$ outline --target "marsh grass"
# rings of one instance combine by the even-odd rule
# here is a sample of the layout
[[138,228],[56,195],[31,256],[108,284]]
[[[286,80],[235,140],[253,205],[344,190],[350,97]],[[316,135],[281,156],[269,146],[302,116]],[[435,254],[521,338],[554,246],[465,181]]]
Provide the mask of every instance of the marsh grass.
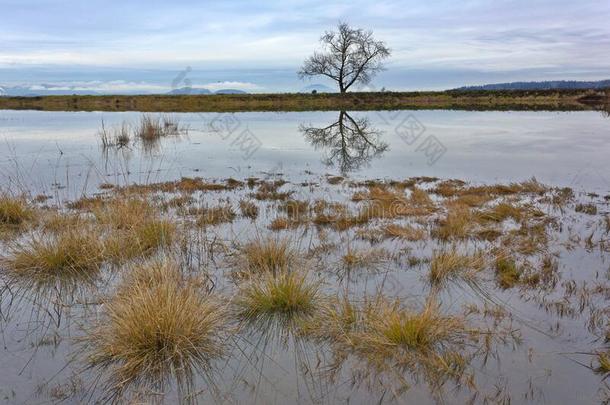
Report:
[[210,226],[233,222],[237,215],[231,205],[227,204],[228,205],[221,205],[213,207],[209,207],[201,209],[197,221],[197,226]]
[[486,265],[486,261],[483,252],[479,251],[473,254],[468,254],[460,253],[455,247],[450,250],[442,251],[437,251],[433,254],[430,265],[429,279],[431,284],[436,286],[440,286],[444,285],[448,282],[461,280],[472,284]]
[[404,192],[392,188],[373,186],[366,193],[360,192],[355,193],[352,198],[353,201],[366,201],[365,206],[361,208],[360,217],[369,220],[375,218],[387,218],[389,219],[404,216],[424,216],[432,214],[437,209],[426,191],[414,187],[409,197],[407,197]]
[[292,191],[281,192],[279,190],[282,186],[286,184],[286,181],[279,179],[281,180],[269,181],[261,181],[257,183],[258,187],[255,193],[250,195],[257,200],[283,201],[289,198],[293,193]]
[[212,371],[212,361],[222,355],[224,346],[222,337],[227,323],[226,313],[220,297],[203,292],[184,273],[178,264],[168,259],[142,263],[131,270],[119,287],[116,294],[105,302],[102,315],[82,341],[88,367],[102,372],[106,376],[105,387],[109,400],[120,400],[129,389],[147,389],[162,394],[172,383],[176,384],[181,402],[193,392],[195,375],[210,378]]
[[301,262],[301,258],[297,250],[290,239],[286,238],[264,237],[259,236],[244,244],[238,248],[233,261],[233,264],[236,270],[235,276],[248,278],[257,275],[268,273],[277,274],[288,271],[294,268]]
[[123,121],[120,126],[116,126],[111,129],[107,129],[104,121],[102,119],[101,128],[98,132],[98,136],[103,148],[109,148],[114,147],[121,148],[128,147],[131,142],[131,129],[129,123]]
[[596,205],[592,203],[580,203],[575,206],[575,211],[589,215],[596,215],[598,211]]
[[[332,370],[340,369],[342,363],[348,366],[348,373],[354,366],[354,362],[347,360],[353,357],[365,363],[363,368],[367,376],[372,373],[375,381],[385,376],[397,380],[400,386],[395,395],[409,386],[403,374],[408,371],[415,381],[423,377],[430,385],[432,390],[437,393],[449,378],[460,384],[473,356],[469,348],[472,336],[477,334],[476,330],[469,328],[464,317],[443,314],[438,303],[432,299],[428,300],[421,309],[415,310],[404,306],[397,300],[391,300],[380,294],[370,297],[365,297],[364,302],[356,303],[344,297],[328,300],[329,304],[321,309],[316,316],[304,324],[303,333],[317,340],[325,342],[330,345],[335,361]],[[361,379],[363,375],[354,374],[354,379]],[[356,369],[357,374],[362,369]]]
[[321,286],[319,282],[309,280],[307,272],[291,271],[283,271],[275,274],[267,272],[256,278],[250,280],[240,287],[235,299],[235,303],[239,316],[248,321],[259,321],[263,319],[276,317],[283,322],[291,322],[296,319],[312,315],[320,303],[321,297]]
[[76,287],[80,283],[91,283],[96,279],[104,260],[104,248],[97,233],[91,229],[76,228],[52,235],[44,234],[34,234],[25,241],[9,246],[7,257],[3,260],[6,266],[6,273],[9,279],[28,289],[43,290],[53,286],[59,289]]
[[499,285],[503,288],[510,288],[516,285],[520,282],[522,271],[518,267],[514,259],[506,254],[501,254],[496,257],[495,264],[495,268],[497,280]]
[[178,233],[176,224],[169,220],[152,218],[142,222],[139,222],[133,226],[125,229],[114,230],[107,235],[104,241],[105,247],[105,253],[109,260],[116,264],[122,264],[132,259],[151,255],[161,248],[169,248],[178,238]]
[[34,211],[27,203],[24,199],[12,197],[4,195],[0,195],[0,227],[17,228],[29,221],[33,220],[35,215]]
[[594,370],[599,374],[606,375],[610,374],[610,351],[606,352],[600,352],[596,354],[597,366]]
[[474,222],[472,210],[465,206],[452,206],[448,211],[445,217],[437,221],[437,226],[432,231],[432,236],[442,240],[456,240],[468,238],[471,234],[472,226]]
[[523,215],[522,209],[513,205],[509,203],[502,202],[487,210],[483,211],[478,214],[479,220],[486,221],[501,222],[509,218],[511,218],[516,221],[520,221]]
[[240,212],[241,210],[241,215],[245,217],[253,220],[257,218],[259,214],[259,208],[254,202],[246,200],[242,200],[239,202]]
[[381,248],[354,248],[350,245],[348,245],[346,250],[340,259],[342,267],[347,270],[360,269],[376,270],[388,260],[390,256],[386,250]]
[[387,224],[383,229],[384,235],[389,238],[396,239],[402,239],[408,241],[417,241],[424,240],[427,236],[425,229],[418,228],[408,225]]

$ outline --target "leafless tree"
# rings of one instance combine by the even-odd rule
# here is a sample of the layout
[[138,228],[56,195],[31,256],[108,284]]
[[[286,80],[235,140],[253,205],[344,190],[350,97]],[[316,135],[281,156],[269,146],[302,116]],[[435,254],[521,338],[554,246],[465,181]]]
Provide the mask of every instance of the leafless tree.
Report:
[[322,149],[326,151],[326,156],[323,160],[324,164],[330,167],[338,167],[341,173],[345,174],[358,169],[367,164],[372,160],[379,157],[388,149],[389,145],[381,140],[382,132],[372,127],[367,118],[354,118],[344,111],[340,111],[338,121],[322,128],[318,128],[301,124],[299,129],[315,149]]
[[325,76],[337,82],[340,92],[345,93],[354,83],[368,84],[375,75],[383,69],[383,60],[389,57],[391,52],[384,42],[375,40],[372,32],[354,28],[345,23],[340,23],[337,31],[327,31],[320,39],[324,49],[320,52],[316,52],[305,61],[298,75],[302,79],[320,75]]

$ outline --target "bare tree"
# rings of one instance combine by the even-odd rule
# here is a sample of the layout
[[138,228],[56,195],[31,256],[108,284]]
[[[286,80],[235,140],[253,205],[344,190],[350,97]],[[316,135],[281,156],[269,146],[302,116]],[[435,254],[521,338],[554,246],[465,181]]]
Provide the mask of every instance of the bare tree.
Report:
[[381,140],[382,132],[371,126],[368,118],[354,118],[344,111],[340,111],[338,121],[322,128],[318,128],[301,124],[299,130],[316,149],[322,149],[326,151],[326,157],[322,160],[326,166],[333,167],[337,166],[343,175],[356,170],[382,156],[384,152],[388,150],[389,145]]
[[306,60],[298,74],[301,79],[308,78],[319,75],[325,76],[337,82],[340,92],[345,93],[354,83],[368,84],[375,75],[383,69],[382,61],[389,57],[391,52],[384,42],[374,40],[372,31],[365,31],[361,29],[351,28],[347,23],[340,23],[337,31],[328,31],[319,39],[325,49],[321,52],[316,52]]

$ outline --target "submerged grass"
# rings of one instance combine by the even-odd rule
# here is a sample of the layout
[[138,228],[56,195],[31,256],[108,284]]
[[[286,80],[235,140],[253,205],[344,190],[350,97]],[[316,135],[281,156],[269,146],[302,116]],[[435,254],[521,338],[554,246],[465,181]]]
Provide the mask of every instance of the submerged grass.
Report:
[[223,349],[222,333],[226,325],[226,316],[219,297],[204,293],[184,275],[178,264],[169,260],[160,260],[137,265],[119,287],[117,293],[105,303],[102,317],[84,339],[87,363],[90,368],[99,369],[107,374],[106,387],[110,399],[118,399],[130,388],[146,388],[162,393],[169,383],[175,381],[181,395],[191,394],[193,386],[193,377],[197,374],[205,376],[210,373],[213,360],[221,356]]
[[223,223],[229,223],[233,221],[237,216],[231,205],[218,205],[220,206],[206,208],[202,209],[197,221],[197,226],[217,225]]

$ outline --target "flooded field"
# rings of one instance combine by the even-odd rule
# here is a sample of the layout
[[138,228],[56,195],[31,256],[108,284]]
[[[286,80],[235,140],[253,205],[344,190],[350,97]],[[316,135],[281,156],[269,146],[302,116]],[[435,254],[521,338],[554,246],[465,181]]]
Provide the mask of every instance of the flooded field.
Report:
[[170,114],[0,111],[0,330],[2,334],[0,396],[5,403],[178,403],[607,403],[610,399],[610,190],[607,159],[610,154],[610,118],[598,112],[486,112],[446,111]]

